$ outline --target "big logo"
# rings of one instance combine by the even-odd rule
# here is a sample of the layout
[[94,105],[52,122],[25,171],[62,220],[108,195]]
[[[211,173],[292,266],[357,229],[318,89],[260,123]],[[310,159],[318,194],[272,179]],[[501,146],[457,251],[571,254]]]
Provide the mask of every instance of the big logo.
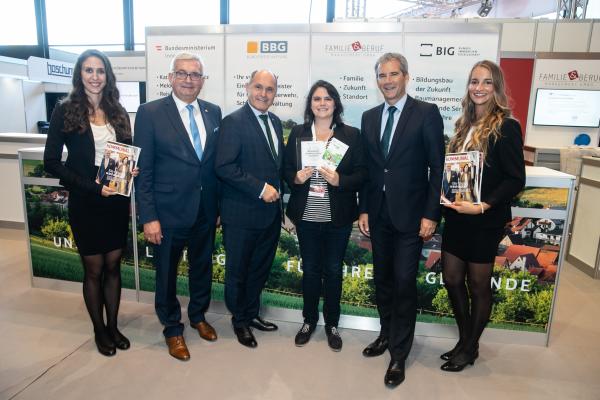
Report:
[[451,46],[447,47],[443,46],[436,46],[432,43],[420,43],[420,57],[432,57],[433,55],[440,56],[455,56],[455,47]]

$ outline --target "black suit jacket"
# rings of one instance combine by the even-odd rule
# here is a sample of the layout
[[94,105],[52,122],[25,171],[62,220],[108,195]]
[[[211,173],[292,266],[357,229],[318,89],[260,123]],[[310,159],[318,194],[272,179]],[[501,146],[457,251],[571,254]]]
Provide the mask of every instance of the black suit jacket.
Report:
[[[60,179],[60,184],[70,191],[76,193],[101,195],[103,184],[95,182],[97,171],[95,164],[95,145],[92,131],[90,126],[82,133],[64,131],[64,124],[65,104],[58,104],[54,110],[52,115],[44,153],[44,167],[47,172]],[[63,150],[63,146],[67,146],[68,154],[65,164],[61,162]],[[129,139],[125,144],[132,144]],[[124,108],[122,112],[126,114]]]
[[214,161],[221,117],[220,106],[198,99],[201,115],[206,129],[207,137],[203,150],[202,161],[198,158],[172,96],[168,96],[140,106],[136,114],[134,144],[142,148],[138,164],[140,172],[136,180],[136,197],[139,209],[139,219],[142,224],[158,219],[162,226],[170,228],[184,228],[192,226],[196,221],[201,205],[209,224],[215,224],[218,214],[218,182],[214,170]]
[[400,117],[389,149],[388,156],[384,159],[380,143],[381,121],[384,105],[382,104],[363,113],[361,124],[361,130],[364,143],[369,171],[369,181],[362,189],[360,197],[360,213],[369,213],[369,220],[373,222],[378,215],[382,202],[384,185],[389,216],[395,228],[402,232],[418,231],[423,217],[437,222],[441,218],[440,199],[441,184],[444,156],[443,121],[436,105],[420,101],[408,96]]
[[[358,215],[357,193],[362,187],[367,177],[367,169],[364,156],[362,140],[358,129],[347,125],[342,125],[335,128],[333,137],[348,145],[348,149],[337,169],[339,176],[339,186],[335,187],[328,184],[328,190],[330,202],[332,222],[333,226],[342,226],[350,224],[356,220]],[[295,126],[292,130],[286,146],[284,160],[284,177],[286,182],[291,189],[291,193],[286,212],[287,216],[295,223],[301,221],[306,207],[310,183],[310,179],[303,184],[295,184],[294,180],[298,169],[298,138],[312,138],[311,126],[304,124]]]
[[269,145],[261,127],[250,106],[246,102],[244,106],[225,117],[222,122],[218,145],[215,167],[218,177],[222,180],[221,215],[224,224],[235,224],[241,228],[260,229],[269,226],[278,213],[281,206],[280,202],[266,203],[259,197],[266,182],[281,191],[281,168],[283,156],[283,131],[280,119],[272,113],[268,113],[278,139],[278,160],[273,158]]
[[490,228],[502,228],[511,218],[511,201],[524,187],[526,178],[523,151],[523,143],[521,129],[517,120],[510,118],[505,118],[500,128],[500,136],[496,141],[489,144],[482,174],[481,193],[483,202],[487,203],[491,206],[484,214],[472,215],[460,214],[451,209],[444,208],[446,223],[459,223],[468,224],[473,227]]

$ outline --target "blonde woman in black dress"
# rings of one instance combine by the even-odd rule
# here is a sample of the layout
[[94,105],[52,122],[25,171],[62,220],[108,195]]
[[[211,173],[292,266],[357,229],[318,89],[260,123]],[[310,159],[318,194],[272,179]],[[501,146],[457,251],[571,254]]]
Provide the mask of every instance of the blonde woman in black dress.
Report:
[[[84,269],[83,292],[85,303],[94,327],[96,345],[100,353],[107,356],[113,356],[118,348],[124,351],[130,347],[130,341],[117,329],[117,320],[121,291],[120,262],[123,250],[126,246],[129,221],[130,198],[116,195],[116,190],[95,181],[100,164],[104,161],[104,148],[108,140],[131,144],[131,129],[128,115],[119,102],[119,95],[114,74],[108,59],[101,51],[87,50],[79,56],[74,69],[72,82],[73,88],[68,97],[57,106],[52,115],[44,156],[45,170],[60,179],[60,183],[69,190],[69,221]],[[60,163],[64,146],[68,147],[68,155],[65,164]]]
[[508,103],[502,71],[495,63],[486,60],[477,63],[471,70],[466,94],[462,101],[463,111],[455,126],[455,135],[449,143],[449,152],[480,151],[484,158],[481,192],[481,204],[458,200],[445,205],[445,223],[442,241],[442,264],[444,281],[459,330],[459,341],[453,349],[440,356],[447,362],[442,365],[442,371],[460,372],[467,364],[473,364],[478,355],[478,342],[490,316],[492,304],[491,278],[497,249],[503,235],[505,225],[511,218],[510,200],[521,191],[525,183],[525,169],[522,149],[523,145],[520,124],[512,117]]

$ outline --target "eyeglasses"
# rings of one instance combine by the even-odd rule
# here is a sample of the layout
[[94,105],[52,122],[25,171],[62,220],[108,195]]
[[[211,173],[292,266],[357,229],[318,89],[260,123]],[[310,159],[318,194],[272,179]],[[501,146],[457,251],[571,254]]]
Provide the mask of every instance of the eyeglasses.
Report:
[[196,72],[188,73],[184,71],[180,70],[179,71],[175,71],[174,73],[177,79],[181,80],[185,80],[189,77],[192,81],[198,81],[204,78],[204,74]]

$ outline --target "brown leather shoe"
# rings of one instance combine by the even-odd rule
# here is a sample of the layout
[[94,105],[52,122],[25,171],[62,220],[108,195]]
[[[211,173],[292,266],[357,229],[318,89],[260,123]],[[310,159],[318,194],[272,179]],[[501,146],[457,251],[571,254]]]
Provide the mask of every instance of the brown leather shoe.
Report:
[[169,354],[175,358],[182,361],[186,361],[190,359],[190,354],[187,347],[183,336],[175,336],[173,337],[165,338],[169,350]]
[[190,325],[193,327],[197,329],[199,333],[200,337],[208,341],[216,341],[217,339],[217,334],[215,330],[208,322],[204,321],[203,321],[196,324]]

